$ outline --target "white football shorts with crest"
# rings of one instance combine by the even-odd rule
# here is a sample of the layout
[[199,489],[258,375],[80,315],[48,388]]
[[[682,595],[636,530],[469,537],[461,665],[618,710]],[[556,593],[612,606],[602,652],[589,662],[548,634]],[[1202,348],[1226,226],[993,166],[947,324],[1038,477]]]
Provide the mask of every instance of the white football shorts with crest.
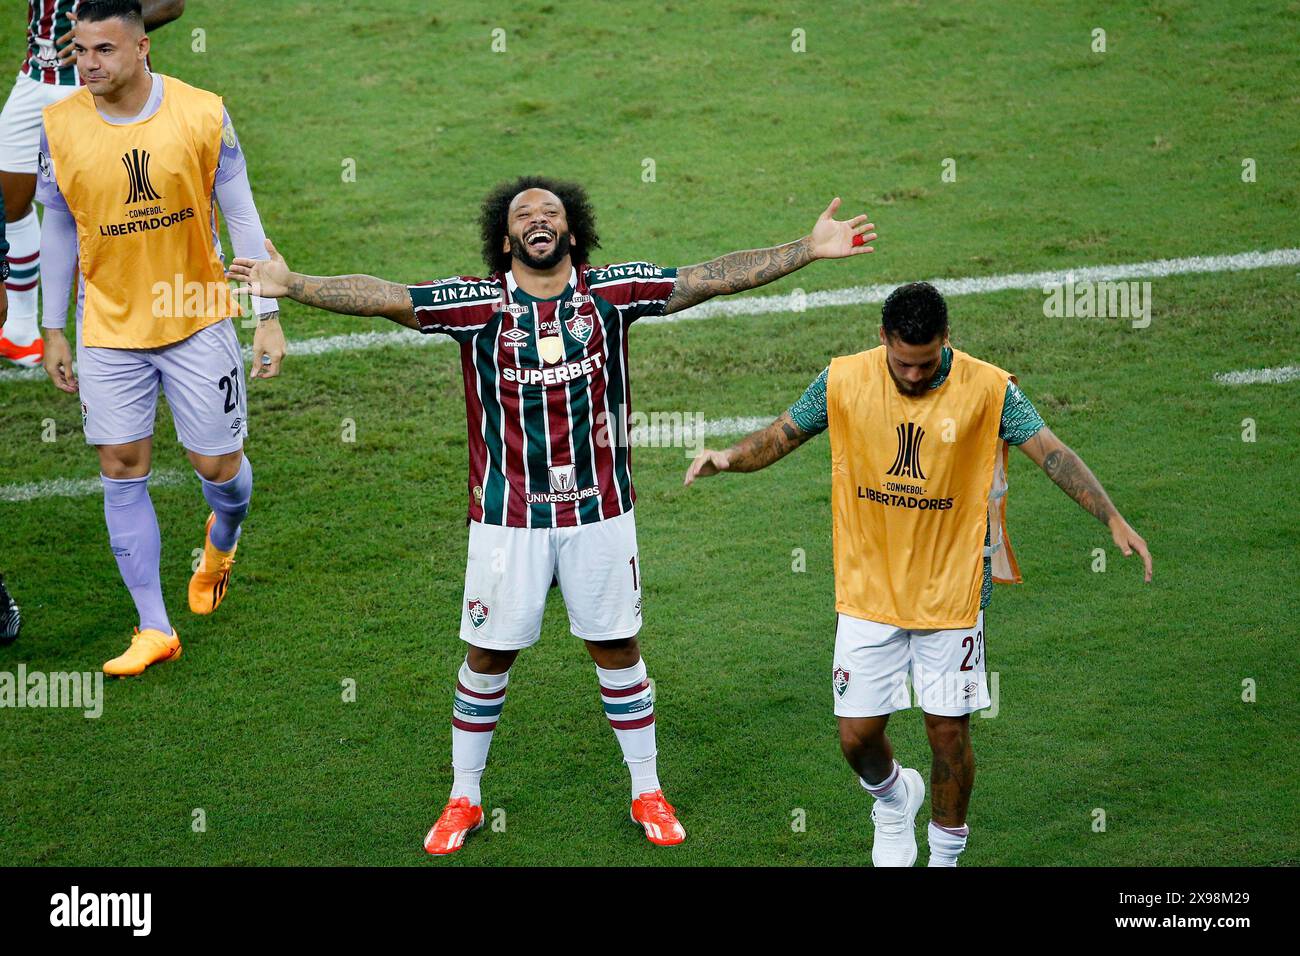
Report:
[[66,86],[39,82],[19,73],[0,113],[0,171],[36,175],[42,123],[42,109],[79,91],[80,87],[75,85]]
[[568,614],[571,632],[583,640],[599,642],[633,637],[640,631],[642,619],[641,573],[633,511],[585,525],[553,528],[520,528],[471,521],[460,635],[465,642],[487,649],[514,650],[530,646],[539,640],[547,595],[554,581],[558,583]]
[[215,457],[241,449],[248,434],[246,395],[241,348],[232,318],[228,318],[202,329],[179,342],[151,349],[134,349],[83,346],[78,322],[76,363],[86,443],[93,445],[123,445],[153,435],[159,391],[163,393],[171,411],[178,441],[189,451]]
[[910,630],[838,613],[832,676],[833,709],[837,717],[857,718],[880,716],[913,706],[911,697],[924,712],[938,716],[961,716],[991,706],[986,677],[984,615],[981,609],[974,627],[942,630]]

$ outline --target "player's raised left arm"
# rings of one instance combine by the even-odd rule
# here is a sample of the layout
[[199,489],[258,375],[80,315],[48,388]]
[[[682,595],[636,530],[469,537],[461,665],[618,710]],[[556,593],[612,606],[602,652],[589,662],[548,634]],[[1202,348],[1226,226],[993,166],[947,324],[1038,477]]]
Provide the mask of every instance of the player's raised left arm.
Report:
[[875,251],[870,244],[877,236],[865,214],[843,221],[833,218],[842,201],[837,196],[820,216],[809,234],[797,240],[779,246],[735,252],[695,265],[678,268],[673,292],[665,308],[665,313],[673,313],[691,307],[715,296],[736,293],[764,285],[800,269],[818,259],[850,257]]
[[1135,550],[1142,558],[1147,582],[1152,580],[1152,561],[1146,542],[1127,522],[1114,506],[1101,484],[1081,458],[1046,427],[1042,427],[1033,437],[1018,446],[1032,460],[1067,494],[1089,513],[1108,526],[1114,541],[1124,556],[1130,556]]

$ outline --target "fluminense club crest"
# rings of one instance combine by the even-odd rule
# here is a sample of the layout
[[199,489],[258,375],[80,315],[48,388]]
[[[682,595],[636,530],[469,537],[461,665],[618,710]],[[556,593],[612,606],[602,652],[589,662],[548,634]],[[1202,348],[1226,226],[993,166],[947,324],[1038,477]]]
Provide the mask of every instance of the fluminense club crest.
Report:
[[487,619],[489,612],[489,608],[485,603],[478,599],[470,599],[467,603],[467,612],[472,624],[476,629],[482,626]]
[[584,345],[589,341],[593,328],[591,317],[576,311],[572,316],[565,320],[565,327],[571,337]]
[[843,697],[847,689],[850,679],[850,673],[846,670],[840,667],[835,667],[833,674],[833,686],[836,693],[839,697]]

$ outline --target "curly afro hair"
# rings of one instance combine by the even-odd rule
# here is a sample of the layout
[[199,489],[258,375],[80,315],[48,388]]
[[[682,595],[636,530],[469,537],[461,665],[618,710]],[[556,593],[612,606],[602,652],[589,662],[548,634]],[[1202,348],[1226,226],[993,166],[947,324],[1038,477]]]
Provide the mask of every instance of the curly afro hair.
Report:
[[887,336],[894,336],[911,345],[923,345],[948,332],[948,315],[945,300],[934,286],[926,282],[913,282],[896,288],[887,298],[882,309],[882,324]]
[[599,238],[596,231],[595,214],[585,190],[579,184],[534,175],[499,184],[486,197],[481,208],[479,220],[483,260],[490,274],[507,272],[511,267],[511,255],[509,251],[502,251],[503,239],[508,233],[507,219],[510,203],[521,192],[535,188],[548,190],[560,199],[564,207],[571,239],[570,257],[575,264],[587,262],[589,251],[600,247]]

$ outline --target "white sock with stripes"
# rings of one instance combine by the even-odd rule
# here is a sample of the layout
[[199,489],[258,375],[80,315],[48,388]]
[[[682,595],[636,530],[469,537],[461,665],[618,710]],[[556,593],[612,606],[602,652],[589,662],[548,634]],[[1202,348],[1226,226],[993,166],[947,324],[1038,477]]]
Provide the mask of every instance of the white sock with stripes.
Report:
[[929,824],[929,837],[930,855],[928,867],[956,867],[958,855],[965,849],[969,833],[969,825],[964,825],[959,828],[942,827],[931,820]]
[[657,754],[652,693],[643,659],[628,668],[611,670],[596,666],[602,700],[607,718],[614,730],[630,772],[632,797],[660,789],[657,773]]
[[472,805],[481,805],[480,781],[484,771],[491,741],[506,695],[508,672],[497,675],[472,672],[466,660],[460,668],[453,704],[452,731],[452,763],[454,775],[451,798],[467,797]]
[[40,225],[36,210],[33,205],[28,214],[17,221],[6,224],[6,238],[10,245],[7,257],[10,264],[10,276],[5,282],[8,299],[8,314],[3,326],[5,337],[19,346],[30,345],[39,335],[37,320],[37,304],[39,272]]
[[864,779],[860,778],[861,785],[883,806],[891,810],[901,811],[905,808],[907,800],[907,793],[905,785],[901,781],[900,766],[896,760],[892,763],[892,769],[885,779],[878,783],[869,783]]

